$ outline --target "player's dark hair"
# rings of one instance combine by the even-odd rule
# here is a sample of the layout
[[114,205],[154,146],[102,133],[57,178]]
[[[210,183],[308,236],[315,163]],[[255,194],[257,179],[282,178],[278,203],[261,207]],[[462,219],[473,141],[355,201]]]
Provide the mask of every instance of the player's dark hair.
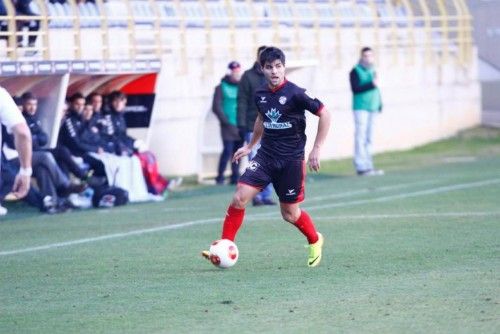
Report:
[[125,94],[119,91],[115,90],[116,91],[111,92],[108,97],[110,103],[118,99],[118,100],[122,100],[127,98]]
[[23,93],[20,98],[20,102],[23,104],[30,100],[37,100],[36,96],[31,92],[28,91],[28,92]]
[[262,51],[266,49],[268,47],[264,45],[260,46],[259,46],[257,50],[257,57],[259,57]]
[[361,52],[361,55],[366,52],[369,51],[373,51],[371,47],[366,47],[368,46],[362,48],[360,54]]
[[80,99],[85,99],[85,97],[79,92],[77,92],[73,94],[69,97],[69,102],[72,103],[77,100]]
[[259,63],[263,68],[266,63],[271,63],[275,61],[276,60],[280,60],[283,65],[285,65],[285,55],[281,49],[274,47],[268,47],[264,50],[263,50],[259,57]]
[[102,95],[96,92],[92,92],[92,93],[88,95],[86,99],[86,103],[88,103],[92,102],[92,99],[96,96],[102,96]]

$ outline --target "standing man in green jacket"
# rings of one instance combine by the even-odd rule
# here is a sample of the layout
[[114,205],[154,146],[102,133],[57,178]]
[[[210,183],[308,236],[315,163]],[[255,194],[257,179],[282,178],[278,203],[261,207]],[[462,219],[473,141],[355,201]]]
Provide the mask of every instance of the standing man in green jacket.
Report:
[[[237,125],[237,107],[238,85],[241,75],[241,67],[238,62],[233,61],[228,64],[229,73],[222,78],[221,82],[216,88],[214,93],[212,109],[220,123],[221,134],[223,145],[223,150],[220,157],[218,167],[218,173],[216,179],[216,184],[220,185],[224,184],[224,173],[228,163],[234,154],[243,144],[243,140],[240,136]],[[230,183],[235,185],[239,178],[239,167],[237,163],[233,162],[231,166],[232,175],[231,173]]]
[[[247,143],[250,143],[253,134],[254,124],[257,117],[257,106],[254,99],[255,92],[264,85],[267,84],[261,66],[258,61],[261,52],[266,49],[266,46],[260,46],[257,51],[257,57],[253,67],[245,71],[239,84],[237,113],[238,117],[238,127],[240,130],[240,134]],[[277,205],[272,199],[272,185],[270,184],[253,198],[253,206],[270,205]],[[259,143],[253,147],[251,152],[248,157],[250,160],[254,158],[261,144]]]
[[353,95],[353,110],[355,126],[355,143],[354,166],[358,175],[363,176],[383,175],[384,171],[375,169],[371,152],[373,125],[376,115],[381,111],[382,107],[380,92],[377,83],[377,76],[374,67],[374,55],[373,50],[369,47],[364,47],[361,51],[361,56],[358,64],[354,67],[350,73],[350,82]]

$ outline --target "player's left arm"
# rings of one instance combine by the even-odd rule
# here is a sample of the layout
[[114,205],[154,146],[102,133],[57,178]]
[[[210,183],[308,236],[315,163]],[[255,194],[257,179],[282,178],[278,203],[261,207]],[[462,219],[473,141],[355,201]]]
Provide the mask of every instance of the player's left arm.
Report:
[[320,168],[320,151],[326,139],[329,130],[331,119],[330,113],[326,109],[323,105],[316,114],[319,118],[317,132],[313,147],[309,155],[308,160],[308,164],[310,169],[314,171],[318,172]]

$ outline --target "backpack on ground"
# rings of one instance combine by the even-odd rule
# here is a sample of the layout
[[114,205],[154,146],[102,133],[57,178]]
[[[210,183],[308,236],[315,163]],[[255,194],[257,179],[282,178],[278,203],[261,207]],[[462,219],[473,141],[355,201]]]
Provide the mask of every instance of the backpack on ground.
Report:
[[156,159],[152,152],[143,152],[141,153],[136,153],[136,155],[140,160],[143,173],[149,192],[156,195],[162,195],[167,188],[168,182],[164,177],[159,174],[158,169],[158,164]]

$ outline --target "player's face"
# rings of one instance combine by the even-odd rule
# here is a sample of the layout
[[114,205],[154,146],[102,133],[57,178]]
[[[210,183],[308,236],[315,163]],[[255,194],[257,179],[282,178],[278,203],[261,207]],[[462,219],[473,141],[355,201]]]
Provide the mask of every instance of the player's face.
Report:
[[96,95],[92,97],[91,104],[92,107],[95,112],[99,112],[101,110],[102,106],[102,96],[98,95]]
[[282,84],[284,80],[285,74],[285,67],[281,60],[277,59],[272,62],[267,62],[265,63],[263,68],[262,69],[265,77],[271,87],[276,87]]
[[35,115],[37,111],[37,100],[35,99],[32,99],[28,100],[23,104],[22,109],[24,112],[30,115]]
[[124,99],[117,98],[112,101],[112,103],[113,109],[118,112],[122,112],[125,108],[127,101],[128,100]]
[[366,51],[362,53],[362,60],[365,64],[372,65],[374,64],[375,58],[374,60],[374,55],[372,51]]
[[82,113],[83,119],[87,121],[91,119],[93,114],[94,110],[92,105],[86,104],[88,105],[85,105]]
[[83,98],[76,98],[71,104],[71,108],[79,114],[81,114],[84,108],[85,104],[85,99]]
[[233,81],[239,81],[241,78],[241,67],[240,69],[239,67],[232,70],[231,69],[230,75]]

